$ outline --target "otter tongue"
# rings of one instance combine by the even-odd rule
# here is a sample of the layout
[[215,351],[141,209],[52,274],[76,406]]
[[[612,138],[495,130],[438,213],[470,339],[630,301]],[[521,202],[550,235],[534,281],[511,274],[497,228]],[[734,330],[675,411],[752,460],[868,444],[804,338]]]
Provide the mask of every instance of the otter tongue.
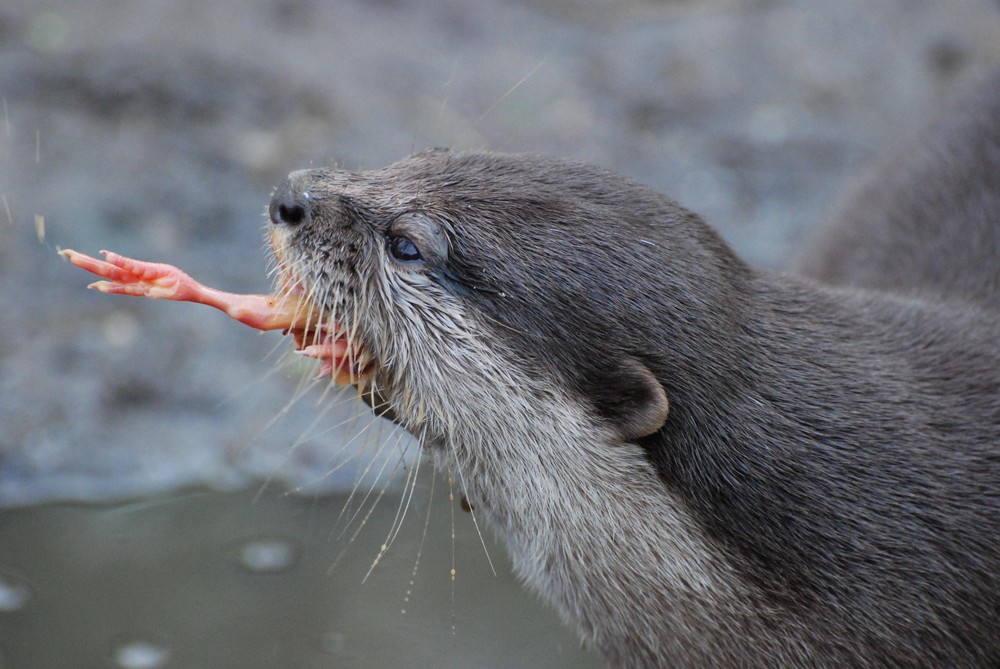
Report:
[[258,330],[303,330],[317,327],[319,314],[301,295],[291,294],[281,298],[270,295],[252,295],[228,293],[204,286],[174,266],[136,260],[103,250],[104,261],[69,249],[58,252],[73,264],[105,279],[92,283],[89,287],[108,294],[117,294],[202,303],[221,310],[234,319]]

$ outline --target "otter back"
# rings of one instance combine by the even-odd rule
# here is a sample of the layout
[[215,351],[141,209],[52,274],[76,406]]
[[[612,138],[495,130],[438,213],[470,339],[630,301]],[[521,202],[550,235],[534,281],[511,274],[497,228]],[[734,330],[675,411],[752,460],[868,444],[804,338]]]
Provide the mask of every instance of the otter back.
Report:
[[1000,71],[957,104],[952,112],[938,119],[887,156],[853,189],[792,265],[794,271],[829,283],[877,289],[935,299],[967,299],[993,309],[1000,308],[1000,88]]

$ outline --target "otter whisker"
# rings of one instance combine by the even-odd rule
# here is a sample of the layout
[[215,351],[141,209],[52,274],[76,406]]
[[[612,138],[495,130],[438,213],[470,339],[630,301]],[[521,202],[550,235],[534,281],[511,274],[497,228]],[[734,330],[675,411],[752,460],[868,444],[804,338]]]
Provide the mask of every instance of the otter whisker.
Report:
[[303,376],[299,380],[289,399],[275,413],[262,429],[262,432],[266,432],[276,423],[285,417],[290,411],[295,404],[308,394],[315,385],[315,381],[311,380],[307,376]]
[[[435,492],[437,473],[437,468],[431,466],[431,482],[428,495],[428,503],[426,508],[423,528],[418,545],[413,567],[411,573],[407,591],[404,597],[404,607],[409,601],[418,571],[425,543],[428,533]],[[405,607],[400,613],[406,613]]]
[[[377,476],[370,478],[370,484],[364,494],[358,498],[360,490],[369,471],[381,454],[380,448],[372,457],[364,473],[359,474],[351,491],[340,512],[335,520],[334,527],[340,526],[343,520],[343,528],[334,536],[333,541],[340,541],[343,537],[352,527],[381,480],[381,475],[388,464],[388,460],[384,459]],[[381,488],[368,512],[363,516],[361,526],[363,526],[374,509],[374,505],[383,495],[388,485],[387,481]],[[347,544],[351,544],[360,530],[360,526],[355,528]],[[358,497],[357,506],[352,513],[348,514],[354,503]]]
[[[448,133],[442,133],[441,128],[448,105],[452,86],[457,74],[457,61],[453,61],[451,72],[443,87],[444,92],[434,120],[434,129],[431,135],[436,137]],[[416,137],[414,136],[414,145],[416,142]]]
[[[416,476],[419,470],[420,457],[416,465],[407,475],[399,505],[389,531],[369,569],[362,581],[364,583],[393,544],[404,519],[416,485]],[[404,458],[398,458],[394,467],[393,472],[400,466],[406,467]]]
[[526,74],[517,82],[512,86],[502,95],[473,122],[473,127],[477,126],[497,108],[501,103],[534,75],[545,63],[544,57]]
[[[379,491],[369,508],[354,531],[349,538],[346,546],[338,555],[333,562],[328,570],[328,573],[332,572],[365,526],[366,525],[378,503],[387,491],[396,468],[395,467],[390,471],[390,475]],[[369,490],[360,502],[358,510],[351,518],[344,529],[336,538],[338,542],[357,517],[381,477],[388,460],[386,461]],[[362,582],[367,579],[368,573],[365,577]],[[401,434],[398,438],[402,438]]]
[[[403,524],[406,514],[415,491],[417,478],[420,468],[420,464],[424,458],[417,456],[414,467],[408,471],[406,479],[404,483],[404,492],[398,509],[385,543],[387,547],[391,547],[395,540]],[[401,449],[398,455],[398,462],[406,469],[405,455],[405,451]],[[398,447],[399,441],[396,442]]]
[[[346,510],[346,507],[350,504],[364,480],[370,473],[375,463],[379,458],[384,450],[388,445],[384,442],[376,442],[378,445],[374,454],[366,467],[359,473],[356,483],[345,504],[345,508],[341,512],[336,521],[338,524]],[[371,490],[375,487],[390,459],[385,457],[385,461],[364,499],[371,494]],[[345,444],[345,448],[370,428],[373,423],[370,423]],[[369,445],[367,442],[363,448],[357,450],[349,456],[347,460],[350,461],[363,451],[369,449]],[[344,466],[345,462],[340,462],[332,471]],[[339,540],[343,533],[336,538]],[[349,527],[351,521],[346,525]],[[398,438],[402,439],[402,434]],[[361,501],[363,507],[364,500]]]
[[456,634],[455,601],[455,592],[457,575],[456,546],[456,529],[455,510],[454,479],[451,466],[447,470],[448,494],[450,514],[451,565],[450,572],[450,595],[452,616],[452,624],[451,626],[452,634]]
[[[366,432],[370,429],[373,422],[369,422],[369,424],[357,432],[354,437],[344,442],[337,451],[328,458],[327,462],[336,462],[335,465],[327,469],[320,475],[320,479],[329,477],[359,457],[370,448],[372,442],[381,443],[376,440],[366,438],[364,444],[359,448],[350,448],[356,442],[359,436]],[[363,478],[368,472],[371,466],[370,464],[359,476],[359,480]],[[378,457],[382,449],[381,445],[373,457],[373,461]],[[348,450],[350,454],[345,458],[341,458],[341,455]],[[350,418],[341,422],[341,425],[356,419]]]
[[[355,419],[351,417],[314,435],[313,430],[320,421],[338,408],[339,403],[332,402],[325,405],[306,428],[300,432],[299,436],[289,447],[286,452],[286,459],[290,458],[293,453],[312,436],[319,436]],[[302,393],[295,397],[291,398],[277,415],[271,418],[261,432],[262,433],[271,427],[284,416],[294,403],[300,399],[315,383],[315,382],[302,388]],[[262,482],[253,500],[255,502],[271,483],[277,472],[277,470],[268,475]],[[292,492],[299,492],[311,484],[328,477],[332,472],[325,472],[312,481],[308,481],[295,488]],[[342,446],[337,453],[341,453],[345,450],[346,446]]]
[[[489,566],[494,576],[498,575],[483,533],[478,522],[474,507],[470,506],[469,512]],[[457,451],[453,448],[452,452],[455,460],[455,467],[458,473],[459,481],[463,495],[469,498],[469,492],[466,483],[463,469],[459,461]]]

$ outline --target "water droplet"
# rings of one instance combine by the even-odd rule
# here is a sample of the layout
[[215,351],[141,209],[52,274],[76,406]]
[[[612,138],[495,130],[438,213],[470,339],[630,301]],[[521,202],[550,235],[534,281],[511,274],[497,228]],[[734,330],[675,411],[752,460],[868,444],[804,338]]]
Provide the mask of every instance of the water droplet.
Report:
[[45,239],[45,224],[44,217],[41,215],[36,213],[34,216],[34,220],[36,233],[39,243],[44,243]]
[[23,608],[31,598],[31,591],[29,587],[18,578],[14,576],[0,572],[0,613],[17,611]]
[[246,542],[240,549],[239,560],[244,567],[253,572],[260,573],[277,573],[285,571],[292,567],[297,561],[299,552],[294,544],[288,540],[275,538],[264,538]]
[[166,665],[170,657],[170,651],[166,646],[143,639],[133,639],[118,646],[114,652],[114,660],[117,666],[127,669],[158,669]]

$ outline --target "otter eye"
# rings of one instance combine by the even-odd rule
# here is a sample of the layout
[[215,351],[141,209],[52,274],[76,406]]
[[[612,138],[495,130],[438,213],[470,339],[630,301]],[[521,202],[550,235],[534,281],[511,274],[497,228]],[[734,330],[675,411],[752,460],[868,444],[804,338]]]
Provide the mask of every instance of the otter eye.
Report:
[[408,212],[400,215],[391,222],[385,232],[385,241],[388,254],[401,266],[408,266],[410,270],[422,270],[426,265],[439,266],[448,261],[449,242],[442,225],[433,219],[419,212]]
[[402,262],[414,262],[422,259],[422,255],[414,242],[407,237],[399,236],[390,237],[388,249],[393,258]]

